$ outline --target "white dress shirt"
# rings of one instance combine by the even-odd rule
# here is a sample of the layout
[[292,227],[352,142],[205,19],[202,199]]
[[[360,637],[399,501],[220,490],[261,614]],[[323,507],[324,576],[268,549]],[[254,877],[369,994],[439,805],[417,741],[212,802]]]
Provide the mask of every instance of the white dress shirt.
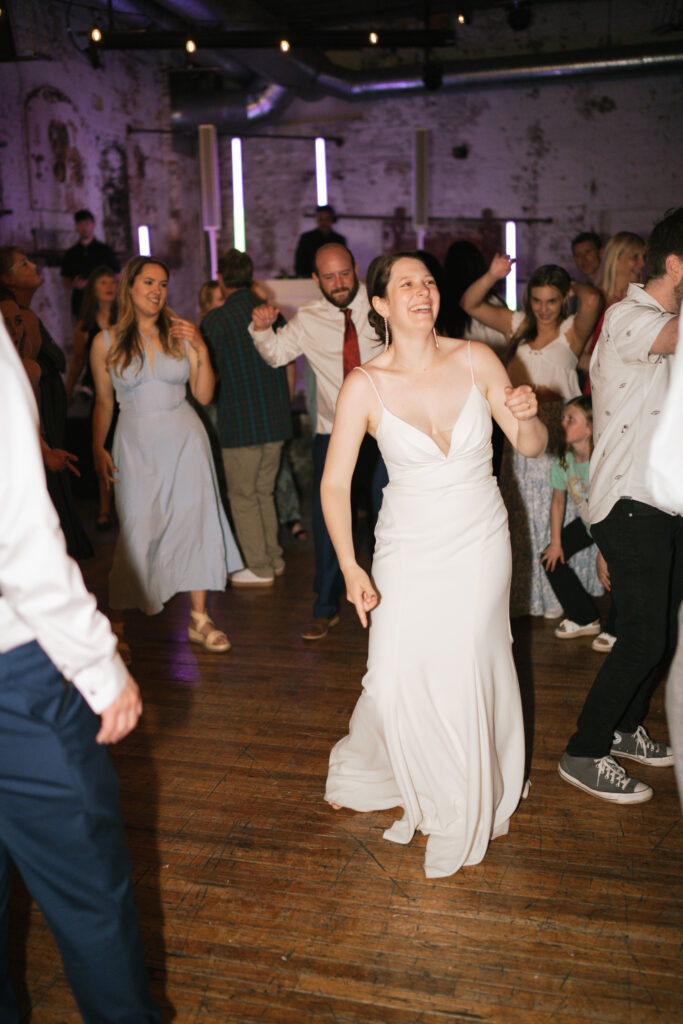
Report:
[[[317,415],[316,434],[331,434],[337,397],[343,382],[343,343],[345,327],[345,313],[321,295],[319,299],[301,307],[291,321],[278,330],[255,331],[253,323],[248,327],[256,347],[263,359],[273,367],[285,365],[302,354],[306,357],[316,377],[317,389]],[[361,364],[366,362],[382,351],[382,344],[368,321],[369,303],[365,286],[360,283],[358,291],[349,307],[358,338]]]
[[590,464],[590,489],[589,506],[591,523],[601,522],[619,499],[628,497],[668,512],[674,511],[662,506],[652,494],[646,476],[652,438],[668,392],[673,355],[650,355],[652,345],[662,329],[673,316],[640,284],[630,284],[625,298],[607,309],[599,338],[591,359],[590,370],[593,403],[594,449]]
[[0,653],[36,640],[59,671],[76,686],[96,714],[108,707],[125,687],[128,673],[116,651],[116,641],[107,619],[97,611],[95,599],[86,591],[78,565],[67,555],[60,523],[47,491],[39,443],[38,412],[25,372],[0,316],[0,445],[2,469],[0,476]]

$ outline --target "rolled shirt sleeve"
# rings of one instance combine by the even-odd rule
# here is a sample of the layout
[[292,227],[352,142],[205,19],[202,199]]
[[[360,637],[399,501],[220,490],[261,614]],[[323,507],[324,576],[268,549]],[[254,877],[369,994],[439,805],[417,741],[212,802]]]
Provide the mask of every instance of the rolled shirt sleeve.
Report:
[[291,362],[304,352],[301,344],[302,332],[296,316],[289,322],[276,331],[271,327],[264,331],[257,331],[251,323],[248,329],[257,350],[266,363],[273,367],[283,366]]

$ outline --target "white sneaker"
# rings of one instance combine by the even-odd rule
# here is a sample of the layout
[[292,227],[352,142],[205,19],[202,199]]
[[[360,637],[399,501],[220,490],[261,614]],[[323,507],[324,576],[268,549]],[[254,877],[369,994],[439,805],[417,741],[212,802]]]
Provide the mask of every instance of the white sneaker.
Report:
[[600,633],[600,624],[598,619],[592,623],[584,625],[580,625],[568,619],[563,619],[559,626],[555,630],[555,636],[560,639],[566,639],[577,638],[582,636],[595,635]]
[[602,632],[597,636],[596,636],[591,645],[592,649],[601,653],[608,653],[612,650],[617,638],[613,635],[606,632]]
[[246,568],[231,574],[230,579],[231,585],[237,587],[268,587],[273,586],[274,580],[273,575],[262,577],[257,575],[249,569]]

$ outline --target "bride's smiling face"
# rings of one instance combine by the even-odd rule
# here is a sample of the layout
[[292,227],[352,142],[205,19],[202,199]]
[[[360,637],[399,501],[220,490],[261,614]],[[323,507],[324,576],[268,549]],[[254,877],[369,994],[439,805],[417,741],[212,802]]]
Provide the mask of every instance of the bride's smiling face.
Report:
[[377,299],[376,310],[383,316],[387,316],[393,329],[400,328],[411,330],[422,328],[431,330],[438,314],[440,302],[439,292],[434,278],[425,265],[418,259],[406,257],[397,261],[392,267],[384,299]]

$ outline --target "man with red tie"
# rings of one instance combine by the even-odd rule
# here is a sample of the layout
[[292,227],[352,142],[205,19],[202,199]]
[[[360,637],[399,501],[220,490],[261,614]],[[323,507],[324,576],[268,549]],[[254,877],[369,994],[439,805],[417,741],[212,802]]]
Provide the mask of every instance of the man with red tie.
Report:
[[[334,415],[337,397],[345,376],[354,367],[369,360],[381,350],[381,343],[368,322],[369,304],[365,287],[358,279],[356,266],[351,252],[343,245],[331,242],[316,252],[313,277],[321,292],[321,298],[301,307],[289,323],[277,330],[272,329],[279,311],[267,303],[252,310],[252,323],[249,329],[257,349],[264,360],[272,366],[286,365],[300,355],[305,355],[315,376],[317,392],[317,420],[313,445],[314,478],[312,511],[316,568],[314,590],[317,595],[312,620],[300,634],[307,640],[320,640],[339,620],[339,602],[344,580],[325,525],[320,502],[320,486]],[[375,478],[372,484],[368,481],[367,490],[378,496],[387,477],[374,440],[366,435],[359,457],[356,475]],[[376,516],[377,508],[370,511]]]

